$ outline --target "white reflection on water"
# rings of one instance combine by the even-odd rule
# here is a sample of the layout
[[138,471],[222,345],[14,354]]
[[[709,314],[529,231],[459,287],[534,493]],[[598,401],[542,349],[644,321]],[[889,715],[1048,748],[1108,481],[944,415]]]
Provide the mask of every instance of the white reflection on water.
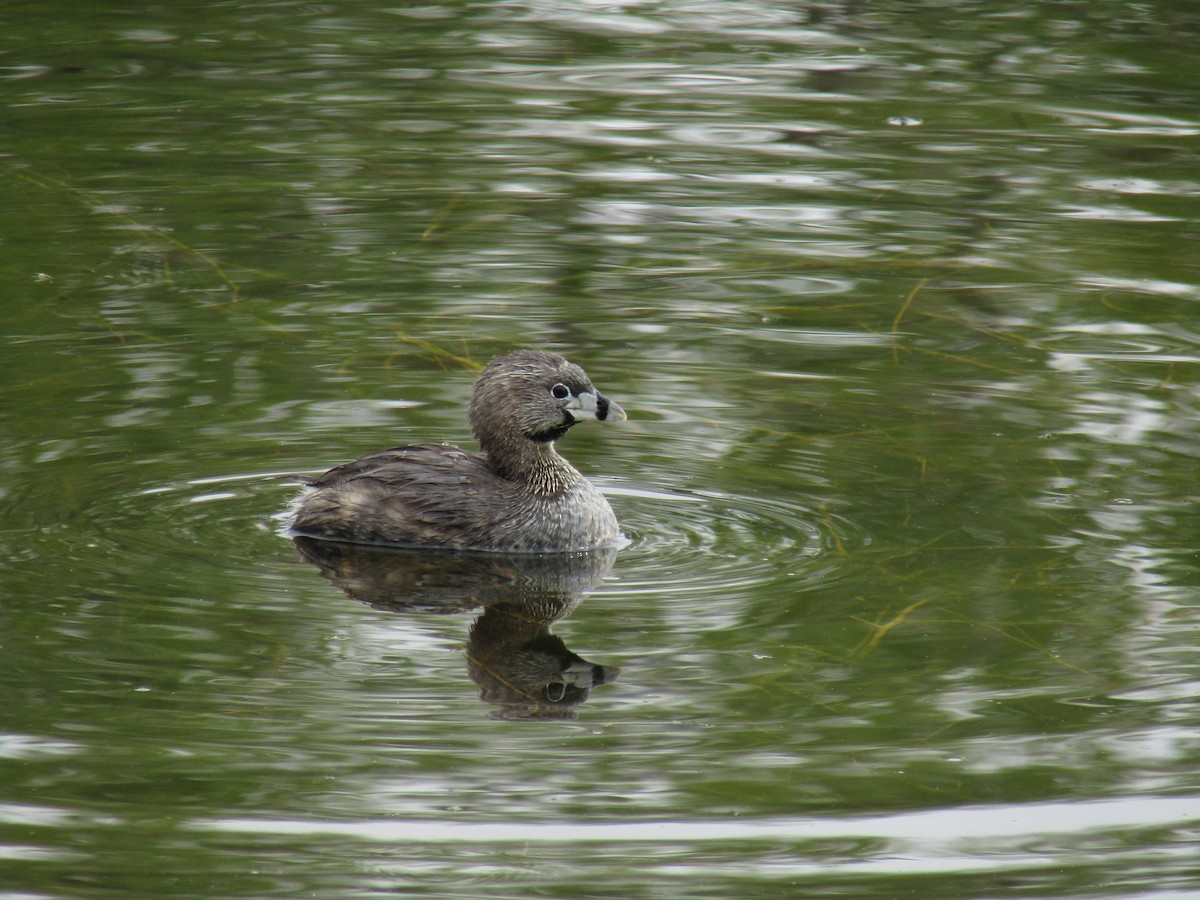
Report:
[[188,827],[197,830],[270,835],[334,835],[381,842],[471,843],[632,842],[710,842],[778,840],[825,840],[833,838],[874,838],[910,842],[932,856],[939,842],[948,848],[966,842],[1002,838],[1030,839],[1150,827],[1184,827],[1200,821],[1200,796],[1182,797],[1134,797],[1097,801],[986,806],[902,813],[896,815],[841,819],[785,818],[750,821],[732,820],[581,823],[453,822],[387,820],[340,822],[322,820],[235,818],[193,821]]

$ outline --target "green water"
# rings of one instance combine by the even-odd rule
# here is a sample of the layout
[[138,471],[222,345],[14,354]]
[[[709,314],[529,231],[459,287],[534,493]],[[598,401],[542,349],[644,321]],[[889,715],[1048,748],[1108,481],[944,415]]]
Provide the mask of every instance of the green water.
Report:
[[[1199,387],[1200,17],[1190,3],[654,3],[51,3],[1,8],[0,278],[4,284],[0,420],[0,898],[163,897],[1183,897],[1200,891]],[[504,671],[479,603],[510,594],[510,573],[476,572],[463,596],[381,596],[359,560],[353,578],[304,560],[279,529],[298,480],[369,450],[413,440],[470,441],[463,404],[478,364],[516,345],[563,351],[631,415],[621,427],[573,429],[560,448],[608,494],[630,540],[611,565],[573,574],[554,613],[511,640],[564,648],[618,676],[586,692],[514,707],[479,670]]]

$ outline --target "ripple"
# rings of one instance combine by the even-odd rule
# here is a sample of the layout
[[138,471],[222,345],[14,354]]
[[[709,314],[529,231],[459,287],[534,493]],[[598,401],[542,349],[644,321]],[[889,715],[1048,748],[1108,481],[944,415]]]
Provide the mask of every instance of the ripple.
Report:
[[226,534],[240,532],[247,515],[257,518],[260,530],[274,530],[271,520],[285,514],[278,511],[287,501],[262,500],[261,495],[269,491],[291,496],[298,493],[302,478],[291,472],[260,472],[196,478],[144,488],[133,495],[127,503],[129,513],[145,520],[164,519],[171,523],[171,541],[178,541],[183,534],[199,537],[210,531]]
[[796,87],[797,72],[858,71],[869,63],[859,55],[834,55],[827,57],[816,56],[789,60],[788,65],[767,64],[722,65],[715,71],[674,63],[623,62],[591,65],[551,66],[509,66],[460,71],[453,77],[467,82],[491,87],[498,83],[526,91],[559,91],[570,90],[619,95],[624,102],[639,97],[675,96],[682,90],[691,94],[767,96],[810,100],[816,92],[804,92]]
[[793,585],[810,579],[826,581],[826,566],[814,565],[847,547],[863,543],[862,534],[848,521],[790,499],[757,497],[718,491],[673,491],[605,485],[605,493],[613,498],[631,545],[622,551],[618,563],[620,591],[639,594],[709,593],[727,596],[748,591],[786,577]]
[[92,504],[90,516],[66,526],[38,528],[33,561],[53,559],[66,568],[85,567],[91,572],[92,593],[98,597],[168,598],[177,611],[195,603],[204,606],[215,589],[211,584],[248,585],[272,576],[270,567],[263,568],[263,559],[289,560],[289,550],[276,534],[278,527],[273,518],[299,490],[298,479],[291,473],[271,472],[243,473],[154,484],[136,483],[137,469],[113,475],[103,502]]
[[[599,480],[604,492],[611,498],[630,543],[619,552],[616,580],[600,588],[606,593],[647,596],[670,594],[727,598],[744,595],[785,579],[791,590],[800,590],[808,583],[826,583],[835,576],[842,553],[867,542],[859,527],[802,496],[760,496],[721,490],[685,490]],[[144,560],[173,558],[185,565],[188,555],[210,556],[235,569],[240,568],[245,541],[274,540],[298,485],[294,473],[273,471],[199,478],[152,486],[127,494],[108,519],[116,527],[105,542],[136,545],[109,548],[131,550]]]

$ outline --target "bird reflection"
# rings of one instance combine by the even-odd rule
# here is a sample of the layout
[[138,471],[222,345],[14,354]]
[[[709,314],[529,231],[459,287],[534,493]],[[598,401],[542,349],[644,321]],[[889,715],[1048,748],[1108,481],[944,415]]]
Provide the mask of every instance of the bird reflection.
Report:
[[480,688],[482,700],[496,707],[492,717],[507,719],[571,719],[594,687],[614,681],[619,671],[616,667],[594,664],[573,653],[550,629],[552,623],[568,614],[610,572],[617,551],[610,547],[582,553],[549,555],[415,551],[340,543],[297,536],[292,539],[304,559],[318,566],[322,574],[350,597],[378,609],[394,612],[455,613],[484,608],[469,630],[466,652],[468,674]]

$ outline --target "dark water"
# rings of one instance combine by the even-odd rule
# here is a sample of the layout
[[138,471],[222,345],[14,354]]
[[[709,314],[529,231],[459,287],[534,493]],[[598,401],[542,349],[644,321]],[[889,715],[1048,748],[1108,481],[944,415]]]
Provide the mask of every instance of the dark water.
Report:
[[[855,3],[135,4],[48,2],[1,9],[3,354],[0,376],[0,897],[712,897],[1185,897],[1200,891],[1200,633],[1199,153],[1200,17],[1191,3]],[[631,542],[613,558],[559,569],[470,569],[465,587],[428,561],[304,559],[278,529],[298,476],[403,440],[468,440],[463,403],[478,364],[517,345],[565,352],[631,414],[623,426],[573,430],[561,449],[608,493]],[[606,675],[519,689],[512,660],[532,647],[536,659],[580,659]]]

